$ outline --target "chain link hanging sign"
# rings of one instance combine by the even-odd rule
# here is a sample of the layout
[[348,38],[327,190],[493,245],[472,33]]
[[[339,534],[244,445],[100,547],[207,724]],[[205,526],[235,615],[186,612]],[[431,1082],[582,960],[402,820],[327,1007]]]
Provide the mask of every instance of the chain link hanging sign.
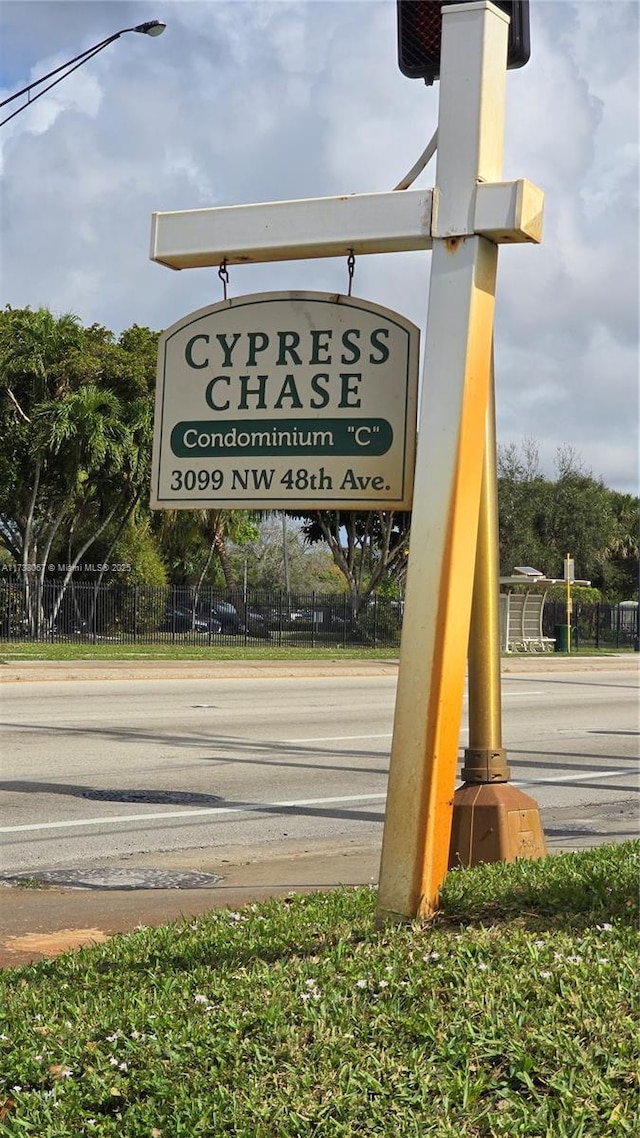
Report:
[[186,316],[161,334],[159,345],[151,501],[152,508],[233,509],[410,509],[413,485],[420,330],[402,315],[353,296],[306,292],[276,292],[231,298]]

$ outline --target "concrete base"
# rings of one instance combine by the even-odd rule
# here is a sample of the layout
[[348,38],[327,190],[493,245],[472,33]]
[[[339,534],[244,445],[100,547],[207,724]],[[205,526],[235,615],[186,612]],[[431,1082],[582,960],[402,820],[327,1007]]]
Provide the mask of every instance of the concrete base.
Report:
[[532,798],[510,785],[504,784],[465,784],[455,792],[453,803],[453,819],[448,868],[459,866],[471,867],[484,862],[513,861],[519,858],[534,859],[547,856],[547,850],[538,805]]

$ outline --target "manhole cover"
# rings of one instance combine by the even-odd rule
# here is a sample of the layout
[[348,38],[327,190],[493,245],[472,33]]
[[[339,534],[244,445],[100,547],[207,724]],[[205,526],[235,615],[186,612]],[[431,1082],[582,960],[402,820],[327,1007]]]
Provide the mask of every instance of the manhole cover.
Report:
[[99,801],[111,801],[125,803],[157,804],[166,805],[195,805],[210,806],[218,804],[223,800],[218,795],[185,791],[169,791],[137,789],[126,790],[111,788],[104,789],[82,788],[77,792],[77,796],[82,798]]
[[18,885],[22,882],[28,882],[34,889],[38,885],[52,885],[75,889],[98,890],[201,889],[213,887],[223,880],[222,876],[203,872],[186,872],[149,869],[129,869],[113,868],[86,870],[69,868],[57,870],[48,870],[4,876],[1,880],[8,884]]

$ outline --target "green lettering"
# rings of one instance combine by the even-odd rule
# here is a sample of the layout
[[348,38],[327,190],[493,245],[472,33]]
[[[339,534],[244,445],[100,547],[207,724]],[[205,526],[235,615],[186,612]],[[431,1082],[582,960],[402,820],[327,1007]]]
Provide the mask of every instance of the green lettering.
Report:
[[288,374],[283,384],[278,398],[274,404],[274,409],[281,409],[284,399],[290,400],[291,407],[302,408],[303,404],[299,396],[293,374]]
[[236,332],[233,336],[231,345],[228,344],[226,334],[216,334],[216,338],[223,350],[224,356],[223,366],[228,368],[232,367],[232,354],[236,344],[240,337],[240,333]]
[[[357,408],[361,406],[361,400],[357,397],[358,393],[358,386],[361,381],[361,373],[340,373],[341,383],[341,398],[338,406],[341,408],[345,407],[350,408]],[[355,385],[350,384],[350,380],[356,381]],[[350,396],[356,397],[354,401],[351,401]]]
[[[327,355],[323,358],[320,357],[320,352],[329,352],[329,345],[328,341],[332,336],[332,330],[323,330],[311,329],[312,349],[311,356],[309,361],[310,365],[321,364],[331,364],[331,354]],[[327,337],[327,341],[323,343],[320,341],[320,337]]]
[[268,346],[269,342],[269,338],[267,334],[262,332],[248,332],[249,346],[249,354],[246,366],[256,366],[256,356],[257,352],[263,352]]
[[255,409],[266,409],[265,391],[265,387],[268,375],[258,375],[254,378],[257,380],[258,386],[250,389],[248,385],[252,377],[248,375],[243,375],[239,377],[241,388],[241,394],[238,406],[238,410],[245,410],[249,409],[248,401],[249,397],[257,397],[257,401],[255,404]]
[[295,349],[298,347],[300,340],[299,334],[294,331],[278,332],[279,342],[279,353],[277,361],[277,365],[284,365],[288,362],[286,358],[288,354],[291,358],[290,363],[301,365],[302,361]]
[[329,393],[327,390],[319,386],[320,382],[328,383],[330,379],[329,373],[318,373],[311,378],[311,390],[318,396],[317,400],[312,398],[310,401],[310,408],[319,409],[327,406],[330,398]]
[[379,337],[385,337],[387,340],[389,336],[389,330],[386,328],[380,328],[373,331],[370,338],[371,345],[380,352],[380,356],[377,357],[370,353],[369,358],[369,362],[376,364],[384,363],[389,357],[390,352],[388,346],[379,342]]
[[361,355],[360,347],[352,342],[352,338],[360,338],[360,329],[348,329],[342,335],[342,345],[351,352],[351,357],[347,356],[343,353],[340,360],[344,364],[352,364],[358,361]]
[[194,344],[199,340],[204,340],[208,345],[209,341],[209,336],[206,334],[199,334],[192,337],[187,343],[185,349],[185,359],[189,367],[196,369],[202,369],[209,366],[209,361],[207,357],[203,363],[197,363],[194,361],[192,353]]
[[231,381],[229,376],[221,375],[212,379],[207,386],[205,394],[205,399],[207,403],[213,410],[222,411],[229,409],[230,403],[228,399],[222,404],[217,404],[214,400],[214,388],[217,383],[224,382],[228,387]]

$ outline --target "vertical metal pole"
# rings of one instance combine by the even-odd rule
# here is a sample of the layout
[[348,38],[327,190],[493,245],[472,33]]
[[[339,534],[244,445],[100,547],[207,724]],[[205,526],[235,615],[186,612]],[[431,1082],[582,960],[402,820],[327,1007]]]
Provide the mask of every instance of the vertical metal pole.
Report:
[[485,445],[469,640],[469,745],[466,749],[462,771],[463,785],[454,794],[449,866],[469,866],[489,861],[511,861],[517,858],[538,858],[546,855],[546,847],[538,806],[534,800],[508,783],[510,775],[502,740],[500,649],[498,496],[497,492],[494,365],[492,352],[490,389],[485,424]]
[[469,728],[469,745],[466,749],[462,777],[465,782],[495,783],[508,781],[510,773],[506,763],[506,752],[502,745],[501,677],[500,672],[499,555],[495,410],[495,380],[494,359],[492,350],[490,391],[485,424],[485,447],[473,589],[468,658]]
[[565,559],[566,596],[566,609],[567,645],[567,652],[570,653],[571,649],[571,628],[572,606],[570,571],[570,566],[571,556],[568,552]]
[[486,411],[488,406],[498,246],[472,233],[477,182],[502,180],[508,16],[484,0],[445,8],[443,25],[433,248],[425,352],[425,375],[416,463],[412,534],[378,899],[378,921],[400,920],[433,914],[448,864],[482,478]]
[[285,512],[281,512],[282,526],[283,561],[285,585],[285,589],[287,600],[288,611],[290,614],[290,582],[289,569],[288,546],[288,537]]

